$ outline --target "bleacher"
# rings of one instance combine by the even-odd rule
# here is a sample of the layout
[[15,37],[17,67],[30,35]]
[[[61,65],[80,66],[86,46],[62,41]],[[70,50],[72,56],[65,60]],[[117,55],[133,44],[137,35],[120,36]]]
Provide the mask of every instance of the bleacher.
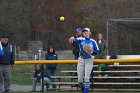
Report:
[[[116,65],[118,66],[110,65],[108,66],[108,70],[103,72],[109,75],[105,77],[106,76],[99,76],[99,73],[102,71],[98,71],[97,66],[98,65],[94,65],[93,76],[92,78],[91,76],[91,82],[92,82],[91,86],[91,90],[123,90],[127,91],[125,90],[129,89],[137,91],[140,90],[140,65]],[[66,88],[63,87],[69,86],[69,90],[73,90],[74,89],[79,90],[77,84],[78,86],[77,78],[77,74],[76,76],[77,71],[73,71],[67,70],[68,71],[64,70],[66,71],[61,71],[61,73],[69,73],[69,76],[65,75],[67,76],[53,76],[52,78],[58,79],[57,82],[53,82],[53,84],[57,84],[59,87],[58,86],[59,91],[66,89]]]
[[113,90],[117,89],[115,90],[123,89],[125,90],[130,89],[138,89],[140,88],[139,84],[140,86],[140,76],[139,78],[140,70],[140,65],[120,65],[116,66],[110,66],[108,70],[108,71],[105,72],[109,75],[106,77],[94,77],[96,76],[99,74],[97,73],[95,73],[93,77],[93,83],[94,81],[93,85],[94,83],[93,87],[97,89],[106,89],[110,90],[115,89]]
[[[115,90],[122,91],[140,91],[140,64],[138,63],[124,63],[116,64],[117,63],[108,65],[108,69],[105,71],[104,72],[109,76],[100,76],[98,75],[102,72],[100,71],[98,71],[98,65],[94,65],[93,68],[94,66],[93,74],[93,78],[91,75],[91,90],[96,90],[103,91],[101,90],[113,91],[117,91]],[[53,82],[53,84],[59,85],[58,86],[59,91],[64,90],[81,90],[78,88],[77,75],[77,71],[69,70],[64,70],[60,72],[62,73],[68,73],[66,74],[67,75],[63,74],[63,76],[53,76],[52,78],[58,79],[57,80],[57,82]]]

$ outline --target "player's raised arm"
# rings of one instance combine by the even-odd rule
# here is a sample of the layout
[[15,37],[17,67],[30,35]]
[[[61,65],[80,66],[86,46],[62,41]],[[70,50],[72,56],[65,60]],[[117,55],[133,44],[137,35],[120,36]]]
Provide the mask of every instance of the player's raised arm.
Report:
[[71,37],[68,39],[69,43],[73,43],[75,38],[74,37],[73,35],[72,37]]
[[80,37],[76,38],[73,36],[69,38],[69,43],[77,42],[78,43],[86,38]]

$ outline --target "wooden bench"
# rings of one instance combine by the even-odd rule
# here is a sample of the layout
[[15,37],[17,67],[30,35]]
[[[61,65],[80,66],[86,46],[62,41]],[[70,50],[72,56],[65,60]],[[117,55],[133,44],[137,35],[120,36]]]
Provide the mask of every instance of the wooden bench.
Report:
[[[55,84],[59,86],[59,92],[60,90],[62,85],[70,85],[72,90],[73,87],[76,87],[78,91],[78,82],[73,82],[73,79],[77,79],[77,76],[51,76],[51,78],[56,79],[58,79],[58,82],[53,82],[50,84]],[[70,81],[64,81],[66,82],[62,81],[62,79],[66,79]],[[76,85],[74,86],[71,85]]]
[[136,83],[128,82],[122,82],[118,83],[114,82],[105,82],[107,83],[101,82],[96,82],[93,84],[98,85],[104,85],[102,84],[107,85],[140,85],[140,83]]
[[[72,89],[74,87],[71,85],[75,85],[75,88],[76,86],[78,91],[78,82],[77,82],[74,81],[73,83],[73,79],[77,79],[75,80],[77,81],[78,77],[76,76],[52,76],[51,78],[59,79],[58,80],[58,82],[52,82],[52,84],[55,84],[59,86],[59,92],[60,90],[62,85],[66,85],[64,86],[69,85],[71,86]],[[91,86],[96,85],[140,85],[140,83],[126,82],[118,82],[120,83],[114,82],[95,82],[97,81],[91,83],[94,84]],[[112,76],[104,77],[94,76],[93,79],[140,79],[140,76]],[[61,79],[68,79],[71,81],[65,81],[67,82],[61,81]]]
[[[127,71],[129,70],[125,71],[93,71],[93,73],[108,72],[113,73],[131,73],[129,72],[133,73],[137,73],[140,72],[140,70],[133,70]],[[60,71],[63,73],[77,73],[77,71],[68,70],[66,71]]]
[[[105,77],[95,76],[92,78],[136,78],[140,79],[140,76],[111,76]],[[78,79],[78,77],[76,76],[51,76],[51,78],[54,78],[60,80],[57,82],[61,82],[61,79],[65,78],[66,80],[66,78],[71,79]]]
[[[108,65],[108,67],[140,67],[140,64],[136,65]],[[98,65],[93,65],[93,67],[98,67]]]
[[[117,70],[119,71],[115,70],[117,71],[113,70],[109,70],[107,71],[94,71],[93,70],[92,75],[95,76],[98,74],[103,73],[103,72],[109,74],[107,75],[112,76],[117,75],[125,73],[126,75],[130,75],[128,74],[130,73],[134,75],[136,75],[140,73],[140,70],[128,70],[122,71],[124,70]],[[77,71],[68,70],[66,71],[61,71],[61,73],[68,73],[72,76],[77,74]]]

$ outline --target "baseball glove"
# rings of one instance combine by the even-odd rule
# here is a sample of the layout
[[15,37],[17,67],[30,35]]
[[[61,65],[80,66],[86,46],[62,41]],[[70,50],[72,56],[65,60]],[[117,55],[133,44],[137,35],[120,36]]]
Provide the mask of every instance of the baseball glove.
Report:
[[87,54],[91,54],[92,52],[91,48],[87,45],[85,45],[84,47],[83,45],[83,49]]

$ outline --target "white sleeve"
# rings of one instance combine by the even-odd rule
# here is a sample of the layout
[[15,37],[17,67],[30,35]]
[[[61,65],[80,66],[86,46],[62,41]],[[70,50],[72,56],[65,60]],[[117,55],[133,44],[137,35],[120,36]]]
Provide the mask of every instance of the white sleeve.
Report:
[[74,39],[75,42],[79,42],[85,39],[86,38],[80,37]]
[[3,46],[2,48],[1,40],[0,42],[0,50],[3,50]]

